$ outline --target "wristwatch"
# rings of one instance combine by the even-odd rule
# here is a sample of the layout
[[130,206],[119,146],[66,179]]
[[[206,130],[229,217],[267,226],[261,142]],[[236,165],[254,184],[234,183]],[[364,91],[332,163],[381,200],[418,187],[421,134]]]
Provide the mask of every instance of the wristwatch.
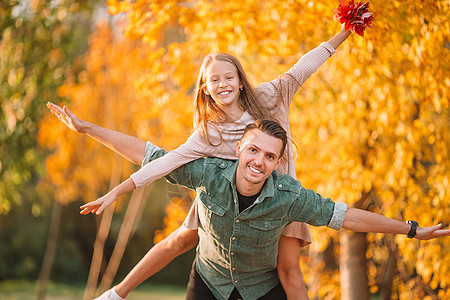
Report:
[[411,228],[408,234],[407,235],[408,238],[412,238],[416,235],[416,231],[418,226],[418,222],[410,220],[405,223],[412,225],[411,226]]

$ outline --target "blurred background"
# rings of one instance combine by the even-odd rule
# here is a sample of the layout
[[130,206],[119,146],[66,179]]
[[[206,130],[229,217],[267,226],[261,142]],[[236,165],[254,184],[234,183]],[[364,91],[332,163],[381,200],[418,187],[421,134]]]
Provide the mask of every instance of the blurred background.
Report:
[[[82,119],[149,141],[170,150],[183,143],[192,131],[192,92],[203,57],[210,52],[229,52],[239,58],[254,85],[273,79],[289,69],[304,54],[338,33],[341,27],[333,12],[339,1],[273,0],[226,1],[222,0],[161,1],[31,0],[3,0],[0,4],[0,299],[82,299],[87,294],[98,294],[123,278],[149,249],[181,224],[194,194],[160,180],[146,188],[121,197],[110,214],[80,216],[79,206],[98,197],[139,169],[85,135],[71,131],[45,108],[48,101],[67,106]],[[295,97],[290,110],[290,121],[297,148],[297,176],[303,185],[335,200],[401,220],[417,220],[422,227],[442,222],[447,227],[450,220],[449,99],[450,75],[450,38],[449,1],[405,1],[370,1],[370,8],[376,20],[363,38],[353,34],[323,66],[303,86]],[[311,299],[450,299],[450,238],[420,242],[400,236],[340,232],[312,227],[313,244],[303,250],[301,263]],[[179,258],[131,294],[130,299],[182,299],[194,255],[193,250]]]

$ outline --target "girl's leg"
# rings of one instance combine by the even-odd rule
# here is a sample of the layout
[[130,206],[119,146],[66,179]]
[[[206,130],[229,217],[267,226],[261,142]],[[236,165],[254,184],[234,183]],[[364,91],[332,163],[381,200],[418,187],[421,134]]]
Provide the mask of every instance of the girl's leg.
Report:
[[197,230],[192,230],[185,227],[181,226],[165,239],[151,248],[149,252],[144,257],[132,270],[125,278],[125,279],[113,288],[120,297],[124,298],[136,287],[145,280],[159,271],[175,258],[181,254],[189,250],[198,243],[198,237]]
[[278,274],[288,300],[305,300],[309,299],[303,277],[299,262],[300,257],[301,245],[300,240],[290,237],[282,236],[279,241],[278,260]]

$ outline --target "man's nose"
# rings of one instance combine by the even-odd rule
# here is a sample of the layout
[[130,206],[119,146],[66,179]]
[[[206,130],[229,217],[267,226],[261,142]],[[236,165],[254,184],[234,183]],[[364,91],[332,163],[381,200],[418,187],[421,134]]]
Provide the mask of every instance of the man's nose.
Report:
[[255,164],[259,165],[258,166],[262,165],[263,160],[263,156],[264,155],[260,154],[256,156],[254,160]]

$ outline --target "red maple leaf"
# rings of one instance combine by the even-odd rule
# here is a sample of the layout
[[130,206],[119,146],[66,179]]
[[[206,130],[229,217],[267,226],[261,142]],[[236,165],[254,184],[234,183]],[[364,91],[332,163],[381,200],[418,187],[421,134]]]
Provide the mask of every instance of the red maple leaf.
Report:
[[340,0],[340,5],[334,10],[337,17],[341,24],[345,24],[345,30],[349,29],[355,32],[360,36],[364,36],[364,32],[367,27],[371,27],[371,23],[375,20],[371,12],[368,11],[369,4],[367,1],[364,5],[360,2],[355,4],[354,0]]

